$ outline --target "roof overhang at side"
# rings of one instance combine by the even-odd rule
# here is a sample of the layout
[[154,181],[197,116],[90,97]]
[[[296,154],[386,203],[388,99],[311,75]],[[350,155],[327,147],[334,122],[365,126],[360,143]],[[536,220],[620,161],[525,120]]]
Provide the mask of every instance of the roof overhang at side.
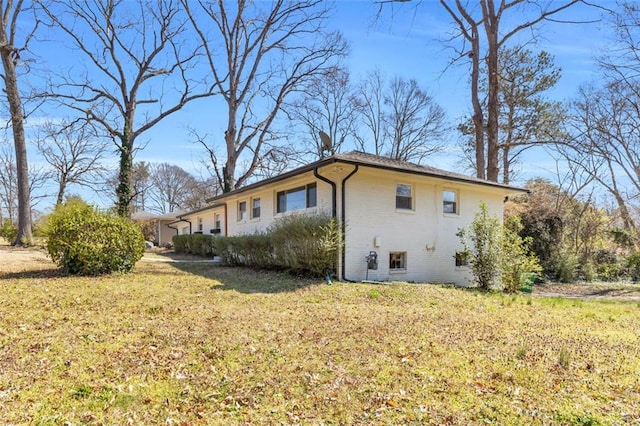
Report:
[[299,175],[313,171],[335,163],[392,171],[435,178],[476,185],[501,189],[511,193],[529,193],[527,189],[512,186],[468,176],[439,169],[391,160],[367,154],[338,154],[325,158],[274,177],[262,180],[230,192],[213,197],[206,200],[214,205],[202,210],[210,209],[215,207],[215,203],[224,204],[224,199],[233,196],[261,187],[289,179]]

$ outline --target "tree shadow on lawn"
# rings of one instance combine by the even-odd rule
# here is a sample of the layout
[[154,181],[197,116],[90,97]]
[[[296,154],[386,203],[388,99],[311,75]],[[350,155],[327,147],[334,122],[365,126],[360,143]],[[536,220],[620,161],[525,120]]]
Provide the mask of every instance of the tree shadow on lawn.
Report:
[[14,272],[8,272],[4,273],[0,272],[0,280],[9,279],[32,279],[53,278],[57,278],[66,276],[65,275],[60,268],[53,267],[49,268],[26,270]]
[[322,279],[306,276],[296,276],[286,271],[260,270],[243,267],[232,267],[210,262],[187,262],[170,263],[175,268],[186,273],[198,275],[218,282],[211,286],[211,289],[232,290],[244,293],[275,293],[292,292],[302,288],[323,283]]

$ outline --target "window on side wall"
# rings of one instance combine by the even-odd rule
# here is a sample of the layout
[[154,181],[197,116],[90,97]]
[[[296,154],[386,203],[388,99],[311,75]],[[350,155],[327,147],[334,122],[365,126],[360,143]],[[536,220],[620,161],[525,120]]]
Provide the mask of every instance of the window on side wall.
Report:
[[261,212],[261,202],[260,198],[253,198],[251,202],[251,208],[252,206],[251,213],[251,217],[252,219],[256,219],[260,218]]
[[246,219],[247,215],[247,201],[243,201],[238,203],[238,221],[241,221]]
[[221,229],[221,215],[219,214],[215,214],[214,228],[217,229]]
[[406,271],[406,252],[390,252],[389,257],[389,271]]
[[276,197],[277,213],[282,213],[309,208],[316,207],[317,203],[317,191],[316,184],[312,183],[305,186],[297,187],[289,190],[277,192]]
[[198,231],[201,232],[203,231],[203,220],[200,216],[197,220]]
[[189,234],[189,227],[187,226],[181,228],[181,234],[185,235],[188,234]]
[[459,214],[458,208],[459,210],[458,201],[458,195],[457,191],[449,190],[443,190],[443,213],[448,214]]
[[396,209],[401,209],[412,210],[412,189],[411,185],[407,184],[396,184]]

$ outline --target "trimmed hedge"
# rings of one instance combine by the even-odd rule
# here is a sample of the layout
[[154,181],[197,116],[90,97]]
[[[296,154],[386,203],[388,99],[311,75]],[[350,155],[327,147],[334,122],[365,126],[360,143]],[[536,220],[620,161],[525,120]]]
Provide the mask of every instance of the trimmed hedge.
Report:
[[144,251],[144,239],[140,228],[128,219],[101,212],[83,201],[74,199],[56,208],[49,218],[47,234],[48,238],[47,249],[52,259],[67,273],[77,275],[100,275],[115,272],[131,272],[136,262],[142,258]]
[[309,216],[305,215],[292,215],[277,219],[264,233],[226,237],[203,235],[177,235],[173,239],[176,252],[207,256],[215,255],[220,256],[223,262],[232,266],[245,266],[257,268],[280,269],[309,273],[320,276],[336,271],[341,238],[340,228],[337,221],[326,215]]
[[214,236],[203,234],[187,234],[185,235],[175,235],[172,239],[175,252],[180,253],[191,254],[204,257],[210,257],[214,255]]

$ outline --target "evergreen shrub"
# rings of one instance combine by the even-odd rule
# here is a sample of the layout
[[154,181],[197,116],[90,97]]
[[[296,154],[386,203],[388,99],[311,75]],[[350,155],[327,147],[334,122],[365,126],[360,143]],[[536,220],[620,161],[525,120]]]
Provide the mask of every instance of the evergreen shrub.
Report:
[[215,253],[214,237],[206,234],[186,234],[184,235],[175,235],[172,239],[175,252],[178,253],[191,254],[204,257],[212,257]]
[[130,272],[144,253],[144,240],[141,230],[130,220],[107,213],[103,213],[81,200],[73,199],[62,205],[58,206],[49,218],[47,236],[47,247],[50,257],[62,268],[65,273],[77,275],[100,275],[115,272]]
[[[253,234],[228,237],[213,237],[214,253],[220,257],[225,264],[235,266],[245,266],[257,268],[280,269],[322,276],[335,271],[337,267],[337,259],[341,242],[341,232],[338,222],[327,215],[290,215],[278,219],[265,232]],[[178,252],[178,241],[174,240]]]

